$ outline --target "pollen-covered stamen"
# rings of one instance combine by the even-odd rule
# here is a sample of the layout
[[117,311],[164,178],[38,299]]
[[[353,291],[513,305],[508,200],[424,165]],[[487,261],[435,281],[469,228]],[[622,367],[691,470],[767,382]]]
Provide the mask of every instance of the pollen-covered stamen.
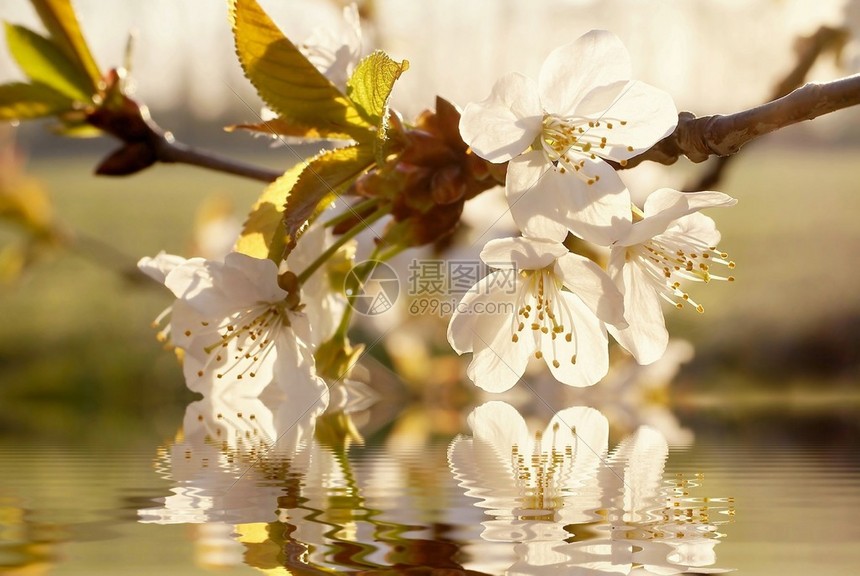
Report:
[[[555,276],[551,266],[540,270],[527,270],[520,273],[522,277],[516,303],[517,313],[512,317],[511,330],[513,343],[534,342],[537,348],[533,355],[539,359],[546,357],[546,361],[557,369],[564,363],[576,363],[576,356],[567,357],[562,352],[561,341],[572,344],[577,348],[576,332],[572,313],[561,292],[561,281]],[[527,329],[531,329],[532,337],[524,341],[522,332]],[[547,340],[543,337],[548,335],[550,343],[549,350],[540,344]]]
[[564,501],[563,494],[565,478],[563,476],[564,467],[572,465],[576,452],[576,446],[569,443],[562,444],[558,438],[561,426],[558,422],[554,422],[552,427],[548,432],[552,435],[553,439],[548,450],[543,449],[543,433],[539,431],[535,433],[530,454],[524,453],[518,445],[514,444],[511,449],[511,470],[520,494],[522,510],[527,513],[522,514],[521,518],[535,519],[535,513],[550,513],[560,508]]
[[580,117],[572,117],[564,118],[552,115],[545,115],[543,122],[543,130],[539,138],[541,147],[551,162],[555,164],[560,173],[572,172],[591,186],[600,180],[597,174],[589,174],[584,156],[593,160],[599,157],[608,158],[608,154],[611,149],[620,147],[632,152],[632,148],[613,138],[615,126],[626,124],[625,120],[614,118],[591,119]]
[[695,238],[683,234],[668,232],[644,243],[628,249],[628,259],[635,259],[647,275],[658,294],[665,300],[680,309],[689,304],[700,313],[705,309],[690,297],[688,293],[681,289],[681,282],[685,280],[701,282],[710,282],[711,280],[734,281],[734,276],[728,275],[714,274],[713,265],[722,265],[730,270],[735,268],[735,263],[727,259],[729,255],[714,246],[710,246]]
[[[274,350],[274,344],[281,330],[290,326],[289,312],[284,303],[262,303],[257,306],[224,319],[219,325],[217,332],[220,338],[203,350],[209,355],[206,364],[205,370],[215,370],[215,375],[219,380],[228,376],[239,380],[256,377],[259,367]],[[203,376],[203,370],[198,375]]]

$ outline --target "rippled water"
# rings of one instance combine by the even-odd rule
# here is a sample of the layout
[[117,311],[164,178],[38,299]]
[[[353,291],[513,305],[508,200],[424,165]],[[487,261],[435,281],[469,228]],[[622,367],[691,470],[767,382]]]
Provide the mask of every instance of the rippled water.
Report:
[[[739,421],[729,409],[682,415],[696,437],[691,447],[671,448],[653,428],[603,437],[601,416],[583,410],[562,416],[559,427],[545,422],[517,437],[515,418],[496,423],[498,430],[480,429],[477,416],[457,435],[428,434],[419,426],[412,434],[406,420],[392,422],[347,445],[297,426],[274,447],[259,438],[266,429],[253,409],[224,425],[230,415],[218,413],[211,422],[189,408],[183,433],[174,440],[132,450],[77,443],[73,430],[64,445],[3,441],[0,445],[0,573],[103,574],[173,574],[232,573],[312,574],[333,573],[389,574],[406,573],[489,574],[690,573],[735,570],[742,574],[856,574],[860,564],[860,460],[856,411],[824,412],[812,420],[793,417],[749,415]],[[326,430],[341,439],[350,426],[327,421]],[[509,441],[496,442],[493,435],[507,435]]]

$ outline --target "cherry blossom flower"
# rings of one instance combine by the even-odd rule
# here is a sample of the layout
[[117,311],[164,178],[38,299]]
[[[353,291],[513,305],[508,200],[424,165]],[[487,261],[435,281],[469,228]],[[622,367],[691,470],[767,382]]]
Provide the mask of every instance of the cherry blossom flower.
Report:
[[295,302],[290,302],[288,292],[279,286],[277,266],[270,260],[257,259],[235,252],[227,255],[223,262],[193,258],[178,264],[177,257],[161,254],[154,259],[144,258],[138,266],[157,277],[164,271],[162,282],[178,297],[171,311],[170,332],[173,344],[183,352],[183,369],[187,385],[191,390],[207,395],[231,394],[254,397],[259,395],[274,381],[284,391],[290,390],[302,382],[311,386],[321,395],[327,396],[326,384],[315,375],[311,347],[311,327],[307,316]]
[[609,32],[594,30],[550,53],[543,65],[537,83],[518,73],[508,74],[497,81],[488,99],[465,106],[460,124],[461,136],[476,154],[492,162],[507,162],[506,193],[513,216],[524,235],[562,240],[569,231],[597,244],[608,245],[626,232],[631,222],[630,195],[623,182],[606,160],[621,162],[639,154],[673,131],[677,123],[677,111],[669,94],[641,82],[632,81],[629,55],[619,39]]
[[682,288],[683,281],[735,280],[732,276],[724,276],[713,272],[712,267],[722,265],[729,269],[734,268],[734,262],[727,260],[728,255],[717,248],[720,236],[712,219],[698,212],[705,208],[735,205],[736,200],[727,195],[717,192],[684,193],[669,189],[658,189],[646,199],[641,219],[634,223],[625,237],[620,239],[612,246],[608,268],[610,275],[624,295],[627,328],[609,327],[610,333],[642,364],[649,364],[660,358],[666,349],[668,338],[661,302],[665,299],[679,309],[688,304],[699,312],[705,311]]
[[502,392],[512,387],[523,374],[530,357],[543,358],[556,379],[571,386],[589,386],[601,379],[608,370],[608,342],[604,323],[624,325],[622,296],[610,279],[594,262],[570,252],[560,243],[550,240],[521,237],[489,241],[483,250],[480,258],[489,266],[496,269],[466,292],[451,319],[448,330],[448,340],[457,354],[474,353],[467,372],[476,385],[491,392]]
[[346,87],[347,82],[360,58],[362,49],[363,37],[360,18],[356,4],[352,3],[343,8],[343,22],[337,32],[322,27],[314,29],[311,34],[298,48],[316,68],[336,86],[343,91]]

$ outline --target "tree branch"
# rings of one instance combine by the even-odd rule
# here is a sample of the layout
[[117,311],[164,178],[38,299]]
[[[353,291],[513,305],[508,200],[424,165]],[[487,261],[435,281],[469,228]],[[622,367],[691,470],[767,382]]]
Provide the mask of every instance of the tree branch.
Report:
[[249,178],[268,183],[281,176],[282,172],[251,165],[207,151],[199,150],[175,141],[172,134],[163,130],[152,120],[146,107],[119,93],[108,104],[90,111],[87,115],[87,121],[92,125],[122,141],[123,145],[107,156],[96,169],[97,175],[124,176],[134,174],[151,166],[157,162],[168,163],[182,163]]
[[781,98],[748,110],[728,115],[717,115],[698,117],[689,112],[681,112],[676,130],[642,154],[631,159],[621,168],[630,168],[648,160],[669,165],[684,156],[697,163],[705,160],[711,156],[729,156],[739,151],[742,146],[752,140],[781,128],[839,110],[860,104],[860,74],[825,83],[809,83]]
[[268,183],[272,182],[283,174],[280,172],[240,162],[233,159],[220,156],[208,151],[200,150],[172,140],[172,138],[163,137],[155,142],[155,148],[157,160],[164,163],[181,163],[200,167],[248,178]]
[[[836,28],[822,25],[813,35],[800,37],[795,42],[796,64],[788,73],[774,88],[770,100],[775,100],[785,96],[803,84],[810,70],[816,61],[824,54],[828,52],[833,52],[837,58],[847,42],[850,38],[850,32],[844,27]],[[721,156],[712,160],[696,181],[688,185],[684,189],[690,191],[706,190],[713,189],[718,183],[734,156]]]

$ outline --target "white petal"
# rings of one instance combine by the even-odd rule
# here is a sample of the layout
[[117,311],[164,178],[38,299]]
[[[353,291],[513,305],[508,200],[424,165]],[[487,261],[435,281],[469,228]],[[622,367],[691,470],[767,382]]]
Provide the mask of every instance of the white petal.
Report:
[[646,520],[648,514],[659,501],[665,463],[669,453],[668,443],[662,434],[649,426],[641,426],[634,434],[624,439],[613,452],[611,459],[615,467],[622,468],[618,471],[623,473],[624,482],[623,486],[625,519],[634,522]]
[[675,221],[667,228],[666,234],[680,234],[697,240],[709,246],[715,246],[720,243],[721,236],[720,232],[716,229],[716,225],[713,219],[699,212],[694,212]]
[[231,252],[224,259],[225,268],[237,271],[247,279],[247,284],[238,288],[238,292],[252,291],[257,301],[270,302],[277,302],[287,297],[287,292],[280,288],[277,283],[278,271],[277,265],[272,260],[255,258],[239,252]]
[[544,268],[569,251],[559,242],[537,238],[518,237],[490,240],[484,247],[480,254],[481,260],[490,266],[499,269],[536,270]]
[[[631,262],[621,266],[620,273],[621,278],[615,281],[623,286],[625,306],[625,316],[629,327],[619,330],[609,325],[608,330],[617,341],[634,356],[639,364],[649,364],[659,359],[664,353],[668,344],[668,335],[661,306],[661,298],[650,284],[645,272],[637,265]],[[625,248],[617,247],[612,250],[611,261],[623,260]],[[618,267],[617,263],[612,266],[613,270]]]
[[723,193],[707,191],[703,192],[687,193],[665,188],[657,190],[649,195],[644,204],[644,210],[645,218],[633,225],[630,235],[619,242],[627,246],[642,243],[666,231],[674,221],[704,208],[734,206],[737,200]]
[[571,171],[562,173],[548,161],[542,152],[534,151],[525,154],[509,162],[506,183],[506,194],[513,218],[524,235],[534,237],[563,241],[569,231],[593,243],[607,245],[628,234],[631,221],[631,204],[629,192],[615,171],[604,161],[577,154],[576,159],[585,161],[584,173],[596,180],[591,186]]
[[[463,296],[450,320],[447,332],[448,341],[454,350],[459,354],[472,352],[475,335],[475,323],[479,316],[473,312],[476,308],[494,302],[494,296],[491,292],[491,287],[498,286],[500,282],[506,281],[506,271],[492,272],[482,279],[468,290]],[[517,283],[511,289],[516,290]]]
[[[552,340],[552,332],[541,335],[541,350],[553,376],[562,383],[577,387],[591,386],[601,380],[608,371],[608,341],[605,327],[577,297],[569,293],[561,292],[560,294],[573,317],[575,335],[569,343],[562,335]],[[559,362],[557,367],[554,361]],[[576,362],[571,361],[576,357]]]
[[564,192],[558,190],[560,183],[554,181],[561,178],[542,151],[532,151],[513,159],[508,165],[505,190],[512,217],[520,230],[525,236],[563,241],[568,234],[567,217],[567,207],[557,197]]
[[474,409],[468,417],[467,422],[475,438],[493,446],[500,456],[508,460],[510,459],[512,446],[517,445],[521,450],[529,448],[531,440],[524,420],[517,410],[505,402],[499,401],[490,401]]
[[540,133],[543,114],[536,86],[532,80],[520,74],[512,73],[503,77],[496,82],[489,97],[482,101],[468,104],[463,111],[460,122],[460,132],[464,140],[476,154],[492,162],[506,162],[526,150]]
[[603,322],[616,325],[625,325],[623,296],[610,277],[593,261],[580,255],[569,253],[558,259],[556,266],[556,274],[567,288],[583,301],[590,310]]
[[577,157],[586,161],[583,171],[591,178],[600,177],[592,186],[569,173],[550,180],[552,183],[561,178],[565,179],[558,184],[565,187],[564,198],[568,211],[568,226],[570,231],[581,238],[598,245],[607,246],[628,235],[632,220],[630,194],[620,177],[608,164],[599,159]]
[[558,439],[565,441],[575,446],[574,457],[578,468],[587,468],[582,472],[593,473],[595,468],[601,465],[608,449],[609,427],[608,421],[604,415],[596,409],[587,407],[572,407],[560,411],[554,416],[543,437],[544,442],[553,437],[552,433],[555,423],[559,422],[559,432]]
[[540,95],[541,101],[548,112],[564,116],[571,114],[578,103],[594,88],[630,79],[631,73],[629,54],[619,38],[612,33],[602,30],[593,30],[574,41],[558,48],[549,54],[542,67],[539,78]]
[[162,251],[156,257],[144,257],[139,260],[137,264],[138,268],[149,277],[163,284],[168,273],[178,266],[182,265],[187,261],[184,257],[168,254]]
[[575,114],[599,121],[599,125],[588,129],[588,134],[596,138],[604,137],[608,140],[604,149],[595,148],[593,152],[602,157],[618,161],[628,159],[641,153],[666,136],[672,133],[677,125],[678,115],[674,102],[669,94],[642,82],[632,81],[623,88],[612,103],[605,107],[605,100],[608,94],[606,90],[598,90],[583,102],[581,110],[577,110]]
[[517,343],[512,340],[519,286],[519,280],[515,281],[513,289],[492,289],[500,283],[499,275],[504,275],[506,271],[499,271],[489,275],[469,290],[458,305],[448,327],[448,341],[457,353],[473,352],[473,358],[467,370],[467,374],[477,386],[493,392],[500,392],[508,389],[518,382],[525,369],[530,355],[535,349],[534,337],[523,332]]

